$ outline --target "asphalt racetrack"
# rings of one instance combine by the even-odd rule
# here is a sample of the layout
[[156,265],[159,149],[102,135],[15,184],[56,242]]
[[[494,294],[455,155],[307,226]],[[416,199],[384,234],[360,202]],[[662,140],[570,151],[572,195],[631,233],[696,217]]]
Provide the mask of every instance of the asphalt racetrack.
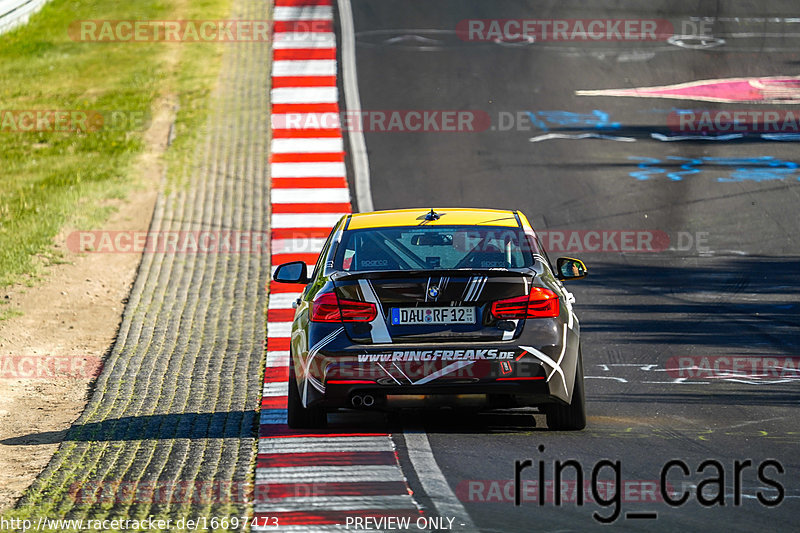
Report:
[[[549,231],[551,254],[584,258],[590,270],[588,279],[570,284],[582,326],[589,424],[581,433],[548,432],[543,417],[513,411],[476,416],[404,416],[394,430],[403,461],[404,433],[426,432],[436,462],[477,529],[484,531],[584,531],[612,521],[616,530],[645,531],[794,531],[800,504],[800,423],[798,417],[800,321],[798,317],[800,172],[796,139],[761,130],[714,140],[675,126],[681,114],[741,110],[796,111],[789,91],[770,97],[763,81],[749,98],[783,98],[778,102],[739,102],[739,85],[709,82],[727,101],[575,94],[580,91],[661,86],[705,80],[795,76],[800,62],[800,30],[793,1],[751,4],[685,2],[352,1],[358,93],[365,116],[376,111],[470,111],[481,131],[436,131],[432,123],[416,132],[378,121],[364,128],[371,191],[358,190],[358,169],[347,159],[352,197],[371,198],[375,209],[427,206],[517,208],[527,214],[536,229]],[[704,21],[709,39],[637,41],[517,39],[474,41],[462,32],[466,21],[489,19],[644,19],[669,21],[679,36]],[[554,465],[574,459],[563,471],[564,497],[558,504],[553,496]],[[408,480],[422,504],[431,507],[422,473]],[[521,502],[515,506],[515,462],[528,459],[533,465],[520,471]],[[534,488],[541,473],[549,492],[542,504]],[[666,503],[660,491],[662,471],[673,504]],[[581,481],[583,477],[584,505],[578,503]]]

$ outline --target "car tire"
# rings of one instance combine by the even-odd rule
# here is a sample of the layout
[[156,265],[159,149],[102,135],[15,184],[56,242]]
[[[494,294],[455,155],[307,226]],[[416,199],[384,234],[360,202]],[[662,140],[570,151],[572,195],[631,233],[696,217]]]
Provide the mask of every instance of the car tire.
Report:
[[567,405],[556,404],[550,405],[546,408],[546,418],[548,426],[551,430],[566,431],[575,431],[584,429],[586,425],[584,378],[581,350],[579,346],[578,353],[578,358],[576,367],[575,380],[571,403]]
[[327,424],[327,414],[323,407],[315,407],[307,408],[303,406],[298,388],[293,366],[293,362],[290,361],[287,406],[287,422],[289,427],[295,429],[303,429],[324,428]]

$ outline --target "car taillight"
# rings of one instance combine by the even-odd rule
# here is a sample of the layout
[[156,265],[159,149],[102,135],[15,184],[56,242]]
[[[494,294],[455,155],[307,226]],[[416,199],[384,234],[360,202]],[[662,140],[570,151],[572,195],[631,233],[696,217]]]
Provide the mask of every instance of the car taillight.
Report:
[[311,322],[370,322],[376,318],[377,314],[377,308],[375,304],[368,302],[364,302],[342,299],[338,299],[334,293],[325,293],[320,295],[311,303],[310,318]]
[[499,319],[549,318],[554,318],[558,316],[560,311],[560,307],[558,295],[554,292],[545,288],[533,287],[529,296],[521,296],[497,301],[492,303],[491,310],[492,315]]

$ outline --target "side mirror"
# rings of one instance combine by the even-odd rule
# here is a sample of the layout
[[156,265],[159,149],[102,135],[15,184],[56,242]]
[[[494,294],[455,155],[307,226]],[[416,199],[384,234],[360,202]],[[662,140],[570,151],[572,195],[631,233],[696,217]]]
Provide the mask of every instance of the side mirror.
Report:
[[307,273],[307,264],[301,261],[296,261],[279,265],[273,276],[273,280],[277,282],[288,283],[300,283],[305,284],[309,281]]
[[587,268],[581,260],[567,257],[562,257],[557,259],[557,278],[562,281],[580,279],[586,276],[588,272]]

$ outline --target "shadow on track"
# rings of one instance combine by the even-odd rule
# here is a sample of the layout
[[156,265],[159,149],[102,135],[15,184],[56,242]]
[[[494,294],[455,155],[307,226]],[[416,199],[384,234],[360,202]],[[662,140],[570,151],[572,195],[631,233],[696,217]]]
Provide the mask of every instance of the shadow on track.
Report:
[[589,400],[594,404],[605,402],[610,403],[636,403],[700,405],[761,406],[783,406],[788,407],[797,405],[797,393],[795,389],[789,390],[779,390],[771,391],[762,388],[751,393],[740,391],[731,392],[677,393],[642,393],[606,394],[593,395]]
[[65,442],[158,440],[163,439],[214,439],[237,438],[255,438],[258,433],[258,411],[233,411],[231,412],[163,414],[118,418],[83,424],[76,424],[67,430],[32,433],[2,440],[2,445],[39,445]]
[[[600,264],[591,266],[591,276],[584,281],[586,288],[600,292],[617,291],[624,298],[603,298],[601,303],[592,303],[592,298],[582,297],[580,308],[583,333],[612,334],[617,342],[695,345],[751,351],[758,350],[770,355],[778,351],[797,356],[800,344],[800,285],[800,262],[795,258],[749,257],[738,259],[717,259],[702,266],[673,266],[642,264]],[[635,296],[643,293],[658,297],[641,299],[645,303],[637,304]],[[624,299],[627,303],[620,305],[613,300]]]

